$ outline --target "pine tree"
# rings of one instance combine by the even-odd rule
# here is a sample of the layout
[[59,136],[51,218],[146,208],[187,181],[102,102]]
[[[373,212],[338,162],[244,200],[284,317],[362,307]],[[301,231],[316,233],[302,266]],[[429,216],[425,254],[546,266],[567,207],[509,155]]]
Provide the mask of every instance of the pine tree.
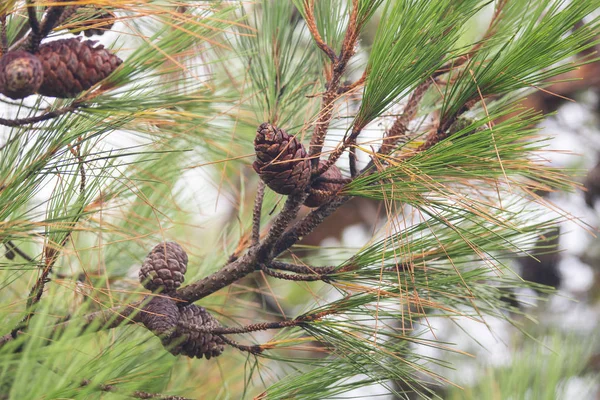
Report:
[[[0,339],[0,399],[71,398],[213,398],[324,399],[375,386],[399,397],[436,397],[436,387],[449,385],[435,367],[445,363],[419,351],[425,346],[460,353],[461,349],[426,337],[431,319],[467,317],[485,324],[487,318],[501,318],[518,325],[523,319],[518,300],[508,296],[515,288],[534,287],[540,296],[553,289],[523,281],[509,269],[508,259],[533,245],[562,218],[537,192],[574,189],[571,176],[547,164],[535,127],[545,117],[520,105],[522,98],[549,85],[556,76],[595,60],[588,52],[600,32],[595,2],[556,0],[259,0],[255,2],[209,1],[27,1],[4,1],[1,7],[0,112],[0,240],[7,251],[0,261],[2,332]],[[337,215],[360,198],[376,201],[381,210],[368,241],[358,248],[305,247],[301,241],[323,226],[336,227]],[[479,32],[475,23],[487,18],[487,27]]]

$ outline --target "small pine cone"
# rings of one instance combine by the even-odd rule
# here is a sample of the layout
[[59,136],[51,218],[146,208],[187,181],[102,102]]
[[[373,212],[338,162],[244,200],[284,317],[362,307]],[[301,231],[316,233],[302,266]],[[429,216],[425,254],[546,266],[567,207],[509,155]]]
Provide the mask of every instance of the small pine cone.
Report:
[[5,54],[0,60],[0,93],[13,99],[21,99],[33,94],[40,88],[44,78],[44,72],[41,61],[36,56],[25,51],[12,51]]
[[68,30],[75,35],[82,33],[87,37],[91,37],[93,35],[102,35],[114,26],[115,13],[94,7],[79,7],[73,16],[73,21],[69,22],[74,26]]
[[[223,352],[225,343],[219,336],[210,333],[197,331],[186,326],[179,325],[175,333],[168,340],[163,341],[163,345],[174,355],[181,354],[191,358],[202,358],[203,356],[207,359],[218,356]],[[179,322],[183,324],[192,324],[209,329],[220,327],[219,322],[203,308],[192,304],[184,307],[180,307],[180,317]]]
[[[328,170],[323,173],[320,177],[316,179],[312,185],[310,194],[303,204],[308,207],[318,207],[329,201],[336,192],[343,188],[344,184],[340,183],[327,182],[322,180],[323,179],[339,180],[343,179],[341,172],[336,165],[332,165]],[[326,161],[320,161],[319,165],[322,166]]]
[[184,280],[184,275],[187,269],[188,257],[186,253],[180,245],[174,242],[163,242],[155,246],[150,252],[146,258],[140,270],[139,275],[140,282],[144,285],[145,288],[154,292],[160,290],[166,293],[172,292],[178,288]]
[[96,41],[83,41],[79,38],[71,38],[53,41],[42,45],[37,55],[42,63],[44,72],[44,80],[37,93],[47,96],[63,98],[72,98],[108,77],[123,61],[101,45],[94,47]]
[[142,322],[148,329],[161,338],[161,340],[168,340],[176,330],[180,316],[180,312],[174,299],[163,297],[157,297],[152,298],[144,307],[140,314],[140,318]]
[[302,193],[308,185],[310,178],[310,162],[303,146],[297,139],[286,132],[268,123],[262,123],[258,129],[254,144],[257,158],[253,165],[254,170],[258,173],[265,184],[275,192],[286,195]]

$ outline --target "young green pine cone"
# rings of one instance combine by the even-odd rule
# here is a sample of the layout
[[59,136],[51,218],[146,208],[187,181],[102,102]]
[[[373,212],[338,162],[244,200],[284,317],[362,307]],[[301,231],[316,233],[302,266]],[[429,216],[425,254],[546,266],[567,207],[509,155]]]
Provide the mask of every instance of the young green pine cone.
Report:
[[302,193],[308,185],[310,178],[310,162],[303,146],[297,139],[286,132],[268,123],[262,123],[258,129],[254,142],[257,160],[253,163],[253,167],[265,184],[275,192],[286,195]]
[[42,64],[44,72],[44,80],[37,93],[47,96],[63,98],[70,98],[75,97],[81,92],[90,88],[107,77],[121,64],[122,60],[100,45],[94,47],[96,41],[83,41],[79,38],[71,38],[53,41],[42,45],[37,54]]
[[72,26],[68,31],[76,35],[82,33],[87,37],[94,35],[102,35],[113,27],[114,24],[115,14],[110,11],[103,10],[96,7],[78,7],[76,11],[73,14],[72,21],[67,22]]
[[13,99],[21,99],[33,94],[38,90],[43,81],[44,73],[41,62],[36,56],[24,51],[12,51],[5,54],[0,60],[0,93]]
[[[343,179],[341,172],[336,165],[332,165],[331,167],[315,180],[311,187],[310,194],[303,204],[308,207],[318,207],[331,200],[335,193],[343,188],[344,184],[342,183],[330,182],[324,181],[324,179],[337,180]],[[320,161],[319,165],[322,166],[326,161]]]
[[218,356],[223,352],[225,343],[219,336],[206,332],[200,332],[184,325],[192,324],[202,328],[211,329],[220,327],[219,322],[203,308],[192,304],[184,307],[180,307],[180,324],[175,332],[170,338],[162,343],[172,354],[176,355],[181,354],[191,358],[202,358],[203,356],[207,359]]
[[174,242],[163,242],[155,246],[150,252],[143,263],[139,273],[139,279],[146,289],[153,291],[161,291],[167,293],[175,291],[184,281],[184,275],[187,269],[188,257],[186,253],[181,246]]

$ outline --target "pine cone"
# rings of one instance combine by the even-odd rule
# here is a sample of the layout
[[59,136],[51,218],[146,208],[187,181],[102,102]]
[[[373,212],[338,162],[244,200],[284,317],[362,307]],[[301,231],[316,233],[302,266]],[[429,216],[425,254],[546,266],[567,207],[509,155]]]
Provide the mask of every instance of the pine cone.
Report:
[[303,146],[297,139],[286,132],[268,123],[262,123],[258,129],[254,143],[257,158],[253,165],[254,170],[258,173],[265,184],[275,192],[286,195],[302,193],[308,185],[310,178],[310,162]]
[[[343,179],[341,172],[336,165],[332,165],[328,170],[323,173],[320,177],[316,179],[312,185],[310,194],[303,204],[308,207],[318,207],[324,204],[330,200],[336,192],[342,189],[344,185],[343,183],[324,182],[322,179],[332,179],[339,180]],[[323,165],[326,161],[320,161],[319,166]]]
[[44,77],[44,73],[41,62],[36,56],[24,51],[12,51],[5,54],[0,60],[0,93],[13,99],[21,99],[33,94],[39,89]]
[[163,297],[154,297],[144,306],[143,310],[140,314],[140,318],[143,324],[151,331],[161,338],[162,341],[168,341],[177,329],[177,323],[180,317],[180,312],[174,299]]
[[63,98],[71,98],[88,89],[108,77],[123,61],[101,45],[94,47],[96,41],[83,41],[79,38],[71,38],[53,41],[42,45],[37,54],[43,66],[44,74],[44,80],[37,93],[47,96]]
[[93,35],[102,35],[114,26],[115,13],[94,7],[79,7],[73,16],[73,21],[68,22],[74,26],[68,29],[70,33],[77,34],[83,33],[86,37],[90,37]]
[[[199,332],[184,326],[179,325],[176,331],[168,340],[162,343],[172,354],[177,355],[181,354],[190,357],[202,358],[203,356],[207,359],[218,356],[224,351],[224,342],[219,336],[204,332]],[[180,307],[180,322],[184,324],[191,324],[210,329],[220,327],[219,322],[203,308],[192,304],[184,307]]]
[[139,272],[139,279],[146,289],[153,291],[157,291],[161,290],[166,293],[172,292],[178,288],[184,280],[184,275],[187,269],[188,258],[186,253],[181,246],[174,242],[163,242],[155,246],[150,252],[146,258]]

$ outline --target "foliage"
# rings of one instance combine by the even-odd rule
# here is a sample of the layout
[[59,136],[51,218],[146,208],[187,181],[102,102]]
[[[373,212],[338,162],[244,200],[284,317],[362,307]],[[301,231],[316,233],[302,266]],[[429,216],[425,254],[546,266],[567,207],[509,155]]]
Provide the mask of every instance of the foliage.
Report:
[[[204,398],[334,398],[375,385],[404,399],[413,394],[435,398],[434,385],[452,386],[436,368],[452,368],[448,363],[422,355],[417,349],[428,347],[461,354],[461,348],[424,337],[431,330],[428,319],[466,317],[486,325],[486,318],[499,318],[519,327],[527,316],[506,298],[517,288],[534,288],[541,297],[552,289],[522,281],[511,269],[508,259],[533,248],[542,233],[562,219],[559,212],[551,213],[535,191],[570,190],[573,186],[567,173],[550,167],[543,156],[545,142],[535,134],[542,115],[521,108],[517,101],[524,92],[545,86],[556,76],[593,60],[579,56],[600,32],[593,2],[554,0],[445,1],[423,0],[310,0],[241,2],[211,1],[75,1],[69,3],[104,7],[116,13],[116,26],[99,39],[125,61],[107,80],[71,100],[34,96],[15,102],[1,96],[3,129],[0,149],[0,241],[7,251],[0,261],[0,312],[6,327],[0,346],[0,399],[75,398],[141,398],[146,395]],[[224,326],[231,345],[215,360],[191,360],[170,355],[137,318],[148,296],[137,280],[137,270],[148,250],[162,240],[177,240],[188,252],[190,262],[180,300],[205,306]],[[303,198],[286,198],[269,191],[252,206],[259,178],[251,169],[253,131],[263,120],[277,125],[316,147],[315,136],[337,142],[331,163],[347,150],[369,157],[325,206],[296,216]],[[374,199],[385,212],[379,228],[358,248],[304,248],[297,242],[320,224],[335,224],[335,218],[324,219],[352,196]],[[529,348],[511,369],[493,370],[466,393],[448,389],[453,397],[493,398],[492,381],[501,382],[515,398],[539,387],[526,377],[523,361],[535,359],[528,368],[538,371],[546,366],[537,346]],[[15,47],[31,22],[26,7],[37,5],[37,17],[59,5],[46,1],[5,4],[7,44]],[[493,15],[488,28],[475,42],[464,45],[466,26],[486,10]],[[581,365],[565,365],[553,358],[554,384],[581,372]],[[352,141],[380,122],[376,140],[357,144]],[[371,25],[377,26],[373,45],[367,49],[359,39]],[[195,290],[221,280],[227,283],[199,296]],[[358,83],[346,82],[358,70],[366,72]],[[60,24],[47,40],[67,34]],[[253,325],[265,321],[274,324],[267,329]],[[27,122],[48,112],[56,116]],[[341,138],[340,125],[349,131]]]

